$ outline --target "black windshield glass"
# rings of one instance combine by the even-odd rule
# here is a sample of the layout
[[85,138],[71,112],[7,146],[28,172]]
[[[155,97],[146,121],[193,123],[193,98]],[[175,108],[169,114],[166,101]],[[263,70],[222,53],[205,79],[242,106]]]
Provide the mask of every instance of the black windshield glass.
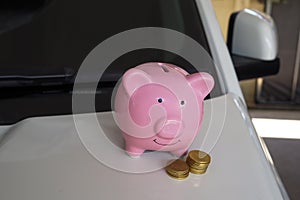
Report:
[[[209,50],[201,22],[198,17],[198,13],[193,0],[142,0],[118,1],[114,0],[110,1],[93,0],[85,1],[63,0],[53,0],[33,15],[31,21],[16,28],[0,35],[0,67],[10,67],[17,71],[25,71],[34,67],[43,68],[58,67],[78,68],[88,53],[97,45],[109,37],[126,30],[139,27],[164,27],[179,31],[188,35],[197,41],[208,51]],[[3,18],[2,23],[6,23]]]
[[[31,0],[28,5],[22,1],[14,1],[11,5],[8,0],[0,13],[0,88],[1,92],[0,105],[1,109],[0,124],[12,123],[30,116],[65,114],[72,113],[72,86],[71,71],[75,74],[84,59],[93,48],[106,39],[116,34],[129,29],[141,27],[162,27],[172,29],[183,33],[191,37],[203,46],[205,50],[209,52],[209,48],[205,34],[195,2],[191,0],[132,0],[128,1],[118,0],[105,1],[99,0],[79,1],[75,0],[41,0],[35,1]],[[182,58],[169,52],[152,49],[145,49],[132,52],[122,56],[113,63],[107,71],[108,79],[111,73],[120,73],[114,71],[114,66],[124,66],[121,71],[140,63],[151,61],[161,61],[173,63],[186,68],[191,72],[194,67]],[[97,96],[97,111],[110,110],[110,92],[101,91]],[[46,84],[43,80],[36,81],[30,79],[26,81],[1,79],[1,77],[20,77],[19,75],[42,78],[46,76]],[[103,84],[104,87],[112,87],[113,84]],[[66,78],[62,80],[61,74],[66,73]],[[19,86],[24,86],[20,91]],[[117,74],[117,78],[123,74]],[[112,82],[117,81],[112,78]]]

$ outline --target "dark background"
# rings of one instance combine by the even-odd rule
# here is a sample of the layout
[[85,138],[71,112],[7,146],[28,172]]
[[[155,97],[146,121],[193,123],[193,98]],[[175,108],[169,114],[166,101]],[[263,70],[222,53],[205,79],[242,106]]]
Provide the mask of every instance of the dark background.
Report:
[[[92,49],[104,40],[113,35],[126,30],[139,27],[164,27],[179,31],[186,34],[196,40],[209,52],[208,45],[194,0],[154,0],[106,1],[92,0],[84,1],[62,0],[46,0],[12,1],[6,0],[0,2],[0,124],[11,124],[28,117],[35,116],[66,114],[72,113],[72,86],[75,75],[83,60]],[[173,63],[185,68],[191,73],[195,69],[186,61],[180,57],[168,52],[152,49],[145,49],[127,53],[112,63],[104,76],[113,73],[117,74],[116,79],[127,69],[135,66],[144,62],[157,61]],[[110,102],[111,92],[116,80],[107,80],[101,83],[96,98],[96,111],[102,111],[110,110]]]

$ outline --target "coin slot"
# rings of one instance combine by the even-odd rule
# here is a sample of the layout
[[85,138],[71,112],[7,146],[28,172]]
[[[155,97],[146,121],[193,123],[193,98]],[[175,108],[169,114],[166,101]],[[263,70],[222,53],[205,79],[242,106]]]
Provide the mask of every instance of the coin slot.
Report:
[[162,68],[164,72],[169,72],[169,69],[165,66],[162,65],[161,68]]

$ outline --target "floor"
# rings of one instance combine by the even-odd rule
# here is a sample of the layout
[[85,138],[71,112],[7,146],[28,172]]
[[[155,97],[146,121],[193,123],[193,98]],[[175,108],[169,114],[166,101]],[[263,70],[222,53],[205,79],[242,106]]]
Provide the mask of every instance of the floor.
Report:
[[[300,111],[272,110],[249,110],[250,114],[253,119],[254,126],[256,126],[257,132],[259,135],[263,137],[273,159],[275,166],[280,177],[291,199],[292,200],[300,200],[300,132]],[[264,122],[260,124],[258,122]]]
[[267,145],[274,162],[275,166],[280,177],[289,195],[292,200],[299,200],[300,198],[300,143],[300,139],[281,139],[275,138],[277,139],[265,138],[265,142]]

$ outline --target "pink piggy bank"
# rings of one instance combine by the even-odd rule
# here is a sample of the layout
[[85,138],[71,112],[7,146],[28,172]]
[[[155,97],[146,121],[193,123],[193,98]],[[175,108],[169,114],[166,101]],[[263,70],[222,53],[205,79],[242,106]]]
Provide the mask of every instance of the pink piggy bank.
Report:
[[115,118],[125,140],[126,146],[126,152],[133,157],[137,157],[144,153],[145,150],[168,151],[176,156],[180,156],[186,152],[193,141],[200,128],[203,115],[203,103],[204,99],[212,89],[214,85],[214,80],[210,74],[203,72],[190,74],[181,68],[171,64],[163,63],[146,63],[133,68],[129,69],[123,76],[115,97]]

